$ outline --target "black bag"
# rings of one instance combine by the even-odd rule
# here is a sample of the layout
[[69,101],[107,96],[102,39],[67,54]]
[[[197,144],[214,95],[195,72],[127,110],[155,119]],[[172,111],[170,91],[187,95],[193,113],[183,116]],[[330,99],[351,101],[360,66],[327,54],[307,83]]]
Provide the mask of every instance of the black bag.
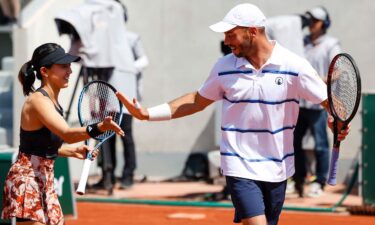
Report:
[[208,180],[209,176],[208,160],[207,155],[208,154],[202,153],[194,153],[190,154],[185,164],[185,166],[181,175],[189,180]]

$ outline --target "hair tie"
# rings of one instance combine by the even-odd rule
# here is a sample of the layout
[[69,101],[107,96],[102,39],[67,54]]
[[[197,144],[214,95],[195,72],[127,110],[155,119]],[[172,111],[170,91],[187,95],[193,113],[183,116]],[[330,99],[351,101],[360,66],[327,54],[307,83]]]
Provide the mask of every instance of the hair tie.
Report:
[[30,65],[30,67],[26,69],[25,74],[24,72],[25,77],[27,77],[32,74],[32,75],[36,75],[35,74],[36,69],[35,69],[34,65]]

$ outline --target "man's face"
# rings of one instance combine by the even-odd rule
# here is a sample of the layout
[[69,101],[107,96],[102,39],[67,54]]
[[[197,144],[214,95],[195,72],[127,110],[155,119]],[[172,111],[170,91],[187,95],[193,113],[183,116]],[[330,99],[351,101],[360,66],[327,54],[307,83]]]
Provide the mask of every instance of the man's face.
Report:
[[238,57],[243,57],[247,54],[248,54],[252,47],[252,43],[253,39],[250,33],[251,29],[255,29],[257,28],[240,27],[236,27],[224,33],[225,36],[224,40],[224,44],[231,48],[233,54]]
[[323,29],[324,23],[322,20],[318,20],[313,18],[311,23],[309,27],[309,28],[311,34],[316,34],[321,33]]

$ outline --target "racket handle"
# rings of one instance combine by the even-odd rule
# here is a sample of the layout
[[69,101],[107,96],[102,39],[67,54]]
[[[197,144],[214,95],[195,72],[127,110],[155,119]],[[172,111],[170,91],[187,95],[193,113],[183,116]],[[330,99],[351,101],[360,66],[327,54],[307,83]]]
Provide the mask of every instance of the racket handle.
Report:
[[88,158],[87,157],[84,161],[84,163],[80,179],[78,187],[76,191],[76,193],[80,195],[84,195],[85,194],[85,190],[88,178],[90,167],[92,162],[93,161]]
[[338,147],[334,147],[332,150],[332,154],[330,168],[328,182],[327,182],[328,184],[333,186],[336,185],[336,180],[338,169],[338,163],[339,153],[339,149]]

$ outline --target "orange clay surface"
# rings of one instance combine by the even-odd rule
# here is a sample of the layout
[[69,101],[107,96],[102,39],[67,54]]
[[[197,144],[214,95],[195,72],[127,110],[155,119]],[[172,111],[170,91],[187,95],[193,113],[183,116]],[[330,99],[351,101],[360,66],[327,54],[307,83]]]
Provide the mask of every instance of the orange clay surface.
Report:
[[[219,225],[226,225],[233,224],[232,220],[233,216],[233,209],[217,208],[187,207],[182,207],[139,205],[107,203],[99,203],[77,202],[78,214],[78,219],[66,219],[66,225],[76,225],[80,224],[91,225],[107,224],[116,225],[165,225],[169,224],[178,225],[210,225],[214,224]],[[314,225],[371,225],[375,224],[375,216],[353,216],[346,214],[303,213],[299,212],[283,211],[278,225],[295,225],[293,224]]]

